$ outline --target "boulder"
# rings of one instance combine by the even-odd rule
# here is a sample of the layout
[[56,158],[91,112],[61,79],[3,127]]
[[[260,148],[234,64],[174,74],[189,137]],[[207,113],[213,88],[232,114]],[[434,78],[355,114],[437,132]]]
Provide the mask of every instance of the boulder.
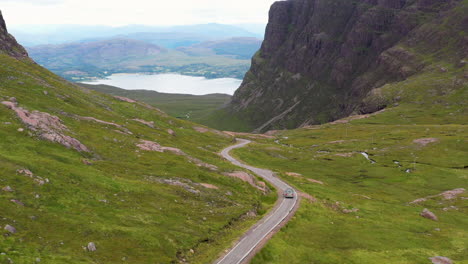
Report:
[[23,203],[20,201],[15,199],[11,199],[10,201],[20,206],[24,207],[25,206],[24,203]]
[[4,230],[8,231],[9,233],[13,234],[17,232],[16,228],[12,226],[7,224],[4,228]]
[[87,246],[87,250],[91,252],[93,252],[97,250],[96,246],[94,242],[89,242]]
[[453,263],[452,260],[446,257],[438,256],[430,258],[429,258],[432,262],[434,264],[451,264]]
[[421,214],[420,215],[425,218],[435,221],[439,221],[438,220],[437,216],[426,208],[425,208]]
[[6,186],[2,188],[3,191],[8,192],[13,192],[14,191],[10,186]]
[[176,136],[175,130],[174,132],[172,129],[168,129],[167,131],[170,135],[175,136]]
[[463,188],[459,188],[457,189],[451,190],[444,192],[440,194],[444,199],[449,200],[457,198],[457,196],[465,192],[465,189]]

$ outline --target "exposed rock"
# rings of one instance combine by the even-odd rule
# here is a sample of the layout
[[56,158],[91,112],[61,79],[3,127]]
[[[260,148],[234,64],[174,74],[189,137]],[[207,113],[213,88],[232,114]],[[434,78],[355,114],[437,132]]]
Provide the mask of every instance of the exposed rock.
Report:
[[372,198],[368,196],[359,194],[353,194],[353,196],[358,196],[366,199],[371,200]]
[[291,172],[286,172],[285,174],[292,177],[297,177],[298,178],[302,177],[302,174]]
[[432,262],[434,264],[453,264],[452,260],[446,257],[438,256],[430,258],[429,258]]
[[351,157],[355,154],[351,152],[349,153],[339,153],[335,154],[335,156],[344,157]]
[[200,183],[200,185],[206,188],[211,189],[220,189],[216,186],[211,184],[204,183]]
[[204,167],[209,169],[213,171],[217,171],[218,169],[218,167],[214,165],[207,163],[204,162],[199,159],[192,157],[187,155],[187,158],[192,162],[199,167]]
[[14,191],[10,186],[6,186],[2,188],[3,191],[8,192],[13,192]]
[[176,136],[175,130],[174,132],[172,129],[169,129],[167,130],[168,134],[169,134],[173,136]]
[[347,142],[344,140],[336,140],[338,141],[333,141],[327,143],[329,144],[339,144]]
[[251,210],[247,212],[244,216],[244,217],[249,218],[253,218],[257,216],[257,214],[256,210]]
[[124,133],[132,135],[133,133],[131,132],[126,128],[121,125],[111,122],[104,121],[93,117],[88,117],[76,116],[78,119],[83,120],[90,121],[105,125],[113,126],[122,130],[123,130]]
[[96,246],[94,242],[89,242],[87,246],[87,250],[91,252],[93,252],[97,250]]
[[201,192],[190,185],[193,184],[193,182],[187,179],[175,178],[177,179],[170,179],[154,178],[150,178],[154,181],[158,181],[157,182],[174,186],[178,186],[183,188],[188,191],[195,194],[199,194]]
[[136,103],[138,102],[134,100],[126,97],[119,96],[115,96],[113,97],[121,101],[131,103]]
[[437,195],[434,195],[423,198],[419,198],[409,203],[410,204],[416,204],[424,202],[428,200],[429,199],[437,197],[442,196],[443,199],[448,200],[454,199],[458,197],[458,196],[466,191],[464,188],[459,188],[457,189],[446,191]]
[[147,121],[140,119],[132,119],[132,120],[143,124],[151,128],[154,128],[155,126],[155,125],[154,121]]
[[16,173],[24,175],[34,180],[34,182],[35,182],[40,185],[44,185],[45,183],[49,183],[49,179],[45,179],[39,176],[35,176],[30,170],[26,169],[18,169]]
[[206,128],[204,127],[194,126],[193,129],[198,132],[202,133],[206,133],[210,132],[226,138],[230,137],[231,136],[227,133],[219,131],[220,130]]
[[162,146],[157,143],[152,141],[142,140],[141,140],[139,144],[136,145],[142,150],[148,151],[152,151],[163,152],[164,150],[162,147]]
[[315,183],[323,185],[325,184],[323,182],[318,180],[312,179],[308,178],[310,179],[307,179],[308,181],[312,183]]
[[8,231],[9,233],[13,234],[17,232],[16,228],[12,226],[7,224],[4,228],[4,230]]
[[264,193],[268,191],[266,188],[266,185],[257,183],[256,179],[251,175],[245,172],[241,171],[234,171],[236,172],[226,173],[222,173],[225,175],[231,177],[237,178],[243,181],[248,183],[252,186],[258,189]]
[[198,132],[202,133],[206,133],[210,131],[210,129],[203,127],[194,126],[193,129]]
[[20,46],[12,35],[8,33],[5,21],[4,20],[1,11],[0,12],[0,53],[5,53],[10,56],[20,59],[23,59],[28,58],[28,53],[21,45]]
[[10,201],[14,203],[23,207],[26,205],[20,201],[15,199],[11,199]]
[[346,208],[341,211],[346,214],[359,212],[359,209],[358,208],[346,209]]
[[[271,7],[264,41],[260,51],[252,58],[252,65],[243,82],[225,111],[245,120],[252,127],[265,130],[291,128],[337,120],[356,112],[365,114],[383,109],[387,106],[387,102],[382,100],[374,105],[363,101],[371,91],[388,83],[402,81],[419,72],[427,63],[420,59],[419,53],[437,53],[448,48],[460,54],[456,58],[464,58],[467,51],[466,40],[463,34],[457,35],[460,30],[465,34],[466,22],[456,11],[463,8],[461,1],[454,0],[438,1],[417,0],[413,1],[365,0],[350,1],[306,0],[276,1]],[[448,17],[454,16],[449,30],[440,27]],[[291,110],[273,122],[267,123],[288,110]],[[417,15],[423,15],[426,19],[414,20]]]
[[422,139],[417,139],[413,141],[413,142],[422,146],[425,146],[431,143],[434,143],[439,141],[439,139],[435,138],[420,138]]
[[450,207],[446,207],[441,210],[445,211],[456,210],[454,211],[460,210],[455,206],[448,206]]
[[199,159],[192,157],[188,155],[181,150],[177,148],[169,147],[164,147],[153,141],[141,140],[139,144],[136,145],[142,150],[148,151],[167,152],[171,152],[177,155],[187,157],[188,160],[192,162],[196,165],[200,167],[204,167],[214,171],[218,170],[218,167],[214,165],[210,164],[204,162]]
[[34,175],[30,170],[26,169],[19,169],[16,171],[18,174],[22,174],[28,177],[33,178],[34,176]]
[[102,124],[107,125],[109,125],[121,128],[122,126],[118,124],[114,123],[101,120],[97,119],[93,117],[78,117],[79,119],[84,120],[91,121]]
[[76,139],[62,133],[65,131],[68,131],[68,129],[57,116],[54,116],[47,113],[36,111],[30,112],[18,106],[17,102],[9,101],[5,101],[1,103],[6,106],[10,109],[16,112],[17,115],[25,125],[27,125],[29,130],[36,132],[40,138],[53,142],[58,143],[68,148],[71,148],[81,152],[90,152],[88,148]]
[[465,192],[466,190],[463,188],[459,188],[457,189],[446,191],[440,194],[444,199],[449,200],[457,198],[457,196]]
[[422,217],[426,218],[431,220],[438,221],[438,220],[437,216],[426,208],[425,208],[421,214]]
[[87,159],[82,159],[82,163],[88,166],[94,165],[93,164],[93,163]]

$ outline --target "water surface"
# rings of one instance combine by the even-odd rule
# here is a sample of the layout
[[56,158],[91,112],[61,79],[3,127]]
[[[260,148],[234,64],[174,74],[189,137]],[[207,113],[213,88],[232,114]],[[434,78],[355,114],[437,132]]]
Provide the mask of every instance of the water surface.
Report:
[[151,90],[163,93],[188,94],[199,95],[218,93],[233,95],[235,91],[241,84],[242,80],[230,78],[211,79],[207,79],[203,77],[196,77],[177,74],[156,74],[152,75],[144,74],[115,74],[104,79],[88,82],[83,82],[87,84],[101,84],[114,86],[128,90]]

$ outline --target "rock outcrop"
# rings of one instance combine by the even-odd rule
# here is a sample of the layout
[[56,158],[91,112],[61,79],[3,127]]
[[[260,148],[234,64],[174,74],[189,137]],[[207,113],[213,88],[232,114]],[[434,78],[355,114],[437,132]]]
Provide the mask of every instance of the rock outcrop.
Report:
[[[321,0],[290,0],[273,3],[264,41],[261,49],[253,58],[251,68],[226,110],[233,115],[246,120],[258,132],[281,128],[291,128],[333,121],[355,113],[368,114],[387,107],[385,102],[366,102],[362,101],[372,90],[392,82],[401,81],[420,72],[427,64],[420,60],[421,55],[444,54],[444,59],[459,61],[465,58],[468,52],[466,34],[468,30],[468,22],[466,18],[467,6],[466,2],[455,0],[438,1],[428,0],[378,0],[337,1]],[[444,23],[451,24],[450,28],[442,27]]]
[[21,120],[28,128],[30,130],[37,133],[38,136],[42,139],[53,142],[58,143],[68,148],[74,149],[80,152],[90,152],[90,150],[78,140],[63,133],[68,130],[68,129],[57,116],[54,116],[48,113],[36,111],[31,112],[23,108],[18,106],[15,98],[11,98],[10,101],[4,101],[0,103],[4,105],[10,109],[16,112],[17,115]]
[[426,207],[420,215],[425,218],[435,221],[438,221],[438,218],[433,212],[429,211]]
[[433,257],[429,259],[431,260],[433,264],[451,264],[453,263],[452,260],[446,257],[439,256],[435,256],[437,257]]
[[266,186],[264,182],[260,182],[255,179],[255,177],[248,173],[241,171],[234,171],[236,172],[225,173],[223,174],[230,177],[237,178],[241,180],[250,184],[251,186],[256,188],[264,193],[265,193],[269,192],[269,188]]
[[196,166],[201,167],[207,168],[213,171],[217,171],[218,167],[214,165],[206,163],[197,158],[190,156],[181,150],[177,148],[171,147],[165,147],[155,142],[146,140],[140,140],[140,142],[136,145],[142,150],[147,151],[166,152],[170,152],[177,155],[181,156],[185,156],[188,160],[196,165]]
[[26,50],[20,45],[18,44],[16,40],[12,35],[8,33],[7,27],[2,15],[1,10],[0,11],[0,53],[4,53],[10,56],[17,58],[28,58],[28,54]]

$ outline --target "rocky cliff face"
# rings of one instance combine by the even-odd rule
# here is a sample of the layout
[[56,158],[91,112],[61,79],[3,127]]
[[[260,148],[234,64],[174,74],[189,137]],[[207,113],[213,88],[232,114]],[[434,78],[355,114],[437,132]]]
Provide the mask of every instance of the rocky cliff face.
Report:
[[288,0],[274,3],[270,11],[270,18],[262,48],[255,56],[251,67],[228,109],[231,113],[248,121],[250,125],[260,131],[279,128],[292,128],[304,125],[321,123],[334,120],[358,112],[373,112],[386,105],[367,105],[362,103],[363,98],[372,90],[388,83],[403,80],[421,71],[430,63],[428,57],[453,61],[465,58],[467,54],[467,46],[468,10],[466,1],[448,0],[310,0]]
[[14,37],[8,33],[5,21],[4,20],[1,11],[0,12],[0,53],[5,53],[11,56],[18,58],[24,58],[28,57],[28,53],[26,51],[22,46],[18,44]]

